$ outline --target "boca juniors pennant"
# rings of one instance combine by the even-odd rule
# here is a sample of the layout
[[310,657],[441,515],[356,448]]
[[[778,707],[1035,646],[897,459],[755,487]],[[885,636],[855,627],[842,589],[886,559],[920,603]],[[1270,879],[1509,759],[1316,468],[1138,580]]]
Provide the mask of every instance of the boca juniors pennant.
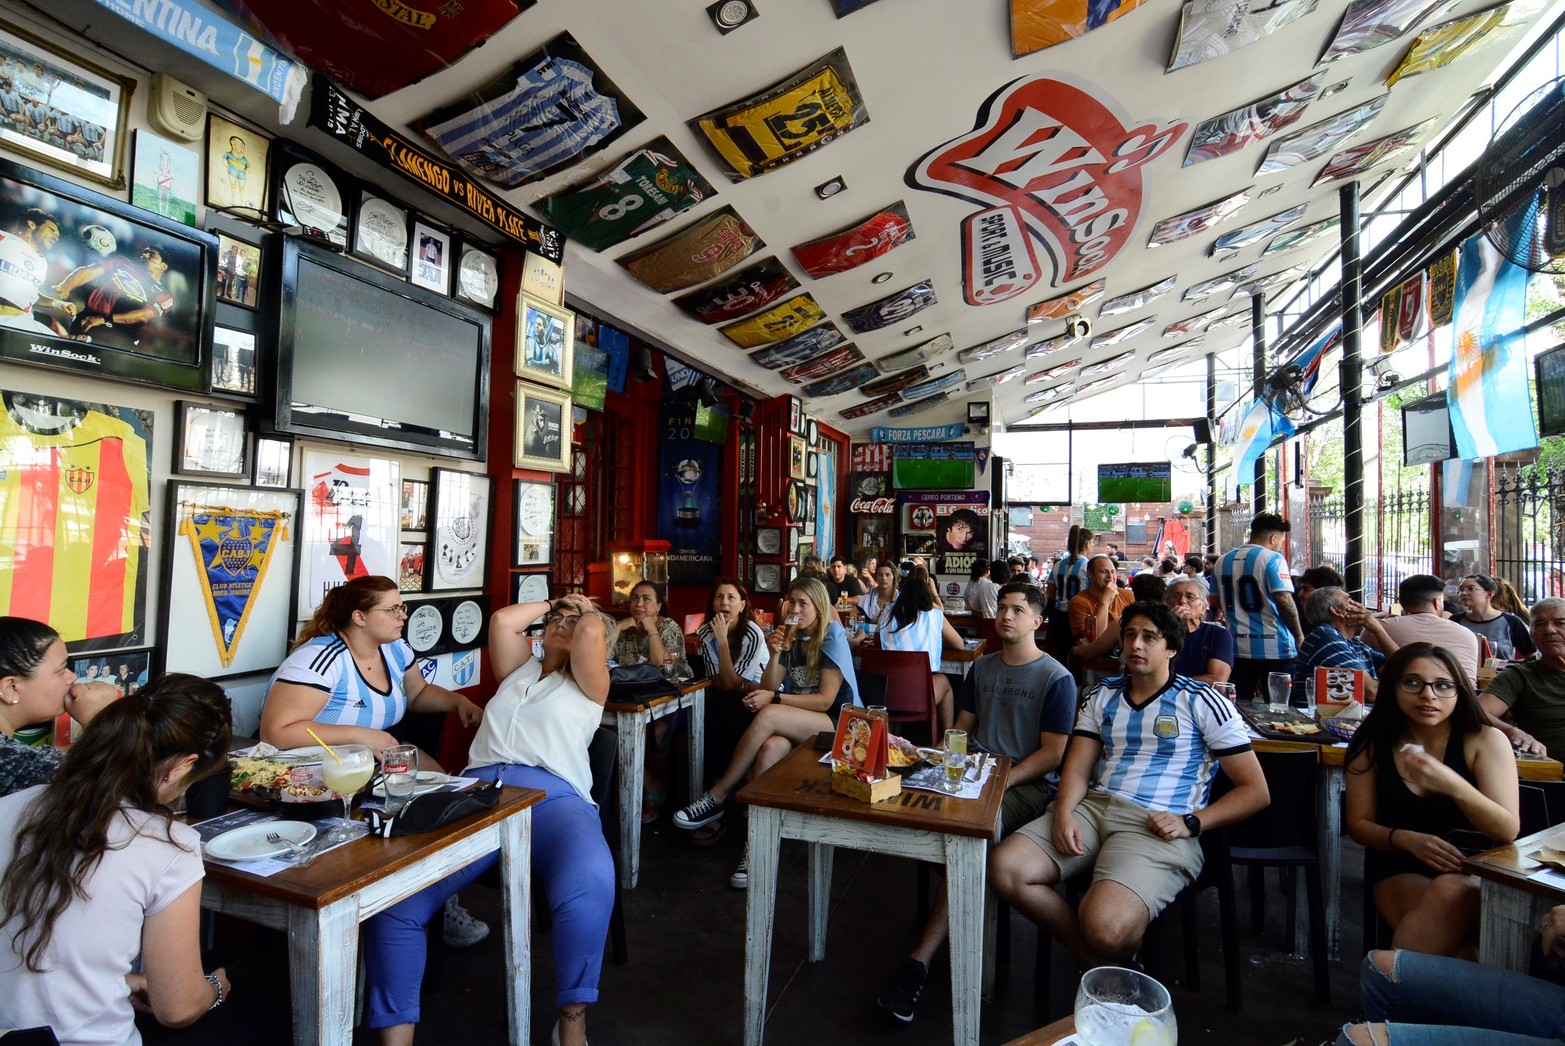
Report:
[[1189,127],[1183,120],[1130,124],[1113,106],[1083,88],[1044,74],[1015,80],[992,95],[980,110],[974,129],[927,154],[908,171],[904,180],[912,187],[965,199],[984,207],[963,222],[964,296],[969,305],[989,305],[1024,294],[1044,276],[1034,246],[1052,262],[1051,286],[1062,287],[1100,272],[1126,245],[1143,209],[1144,166],[1169,151]]
[[180,533],[188,536],[198,564],[197,573],[222,667],[226,668],[232,665],[253,605],[253,598],[262,585],[276,542],[287,540],[287,512],[196,506],[180,522]]

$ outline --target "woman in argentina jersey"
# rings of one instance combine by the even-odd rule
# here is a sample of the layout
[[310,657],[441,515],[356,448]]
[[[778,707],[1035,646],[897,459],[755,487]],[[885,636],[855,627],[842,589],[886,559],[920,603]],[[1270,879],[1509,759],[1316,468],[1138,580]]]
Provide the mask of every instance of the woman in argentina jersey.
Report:
[[[313,745],[310,729],[327,743],[360,743],[370,746],[378,759],[385,748],[398,742],[387,730],[410,712],[455,712],[466,727],[481,720],[483,711],[466,697],[426,681],[415,664],[414,651],[401,636],[407,613],[393,579],[367,574],[328,591],[293,651],[274,674],[261,714],[261,739],[282,749]],[[438,767],[429,755],[421,755],[420,766]]]

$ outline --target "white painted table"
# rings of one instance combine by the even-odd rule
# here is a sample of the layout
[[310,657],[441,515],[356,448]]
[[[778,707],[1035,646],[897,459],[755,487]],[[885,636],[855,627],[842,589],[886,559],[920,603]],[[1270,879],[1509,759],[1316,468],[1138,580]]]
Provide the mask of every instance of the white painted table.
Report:
[[704,791],[704,698],[709,679],[686,682],[679,693],[644,703],[606,702],[602,722],[617,731],[617,758],[620,841],[618,860],[620,887],[625,890],[634,889],[638,882],[646,734],[651,723],[685,708],[690,709],[687,727],[689,766],[689,802],[697,801]]
[[322,855],[309,865],[262,878],[235,866],[206,862],[202,907],[286,932],[288,936],[294,1043],[298,1046],[350,1046],[352,1040],[360,923],[498,849],[504,896],[505,982],[509,1006],[509,1044],[528,1046],[530,1015],[530,807],[544,797],[541,791],[505,786],[495,808],[432,832],[390,840],[367,836]]
[[999,760],[978,800],[960,800],[930,792],[906,790],[886,802],[871,804],[832,793],[829,771],[810,744],[801,746],[738,793],[738,799],[750,805],[745,978],[745,1046],[761,1046],[763,1039],[781,838],[800,839],[809,845],[808,921],[810,962],[824,960],[833,851],[838,846],[945,864],[950,916],[953,1042],[957,1046],[977,1046],[979,1033],[981,978],[984,952],[986,859],[989,844],[998,834],[1000,809],[1010,762]]

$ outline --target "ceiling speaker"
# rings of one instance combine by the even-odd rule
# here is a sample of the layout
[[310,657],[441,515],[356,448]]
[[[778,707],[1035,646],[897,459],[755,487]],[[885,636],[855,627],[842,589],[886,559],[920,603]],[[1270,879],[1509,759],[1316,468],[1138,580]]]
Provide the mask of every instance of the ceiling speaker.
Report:
[[196,141],[202,137],[207,109],[207,99],[203,93],[182,83],[163,73],[157,73],[151,79],[148,103],[148,119],[155,128],[168,136],[185,141]]

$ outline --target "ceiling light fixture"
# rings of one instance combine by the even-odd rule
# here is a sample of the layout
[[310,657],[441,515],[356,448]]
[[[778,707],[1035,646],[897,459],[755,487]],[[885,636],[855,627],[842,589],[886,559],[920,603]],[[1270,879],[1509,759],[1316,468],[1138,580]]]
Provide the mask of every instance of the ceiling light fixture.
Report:
[[912,336],[923,332],[923,328],[921,325],[916,325],[904,332],[904,336]]
[[893,278],[893,272],[885,271],[879,273],[872,277],[871,283],[878,285],[888,281]]
[[813,191],[819,199],[824,200],[831,198],[847,188],[845,179],[839,175],[830,180],[815,187]]
[[1269,187],[1264,190],[1259,194],[1261,197],[1268,196],[1280,191],[1283,187],[1280,183]]
[[725,35],[758,16],[758,12],[749,0],[719,0],[705,10],[719,32]]
[[1320,94],[1320,98],[1325,98],[1330,97],[1346,89],[1349,85],[1349,80],[1344,80],[1326,87]]

